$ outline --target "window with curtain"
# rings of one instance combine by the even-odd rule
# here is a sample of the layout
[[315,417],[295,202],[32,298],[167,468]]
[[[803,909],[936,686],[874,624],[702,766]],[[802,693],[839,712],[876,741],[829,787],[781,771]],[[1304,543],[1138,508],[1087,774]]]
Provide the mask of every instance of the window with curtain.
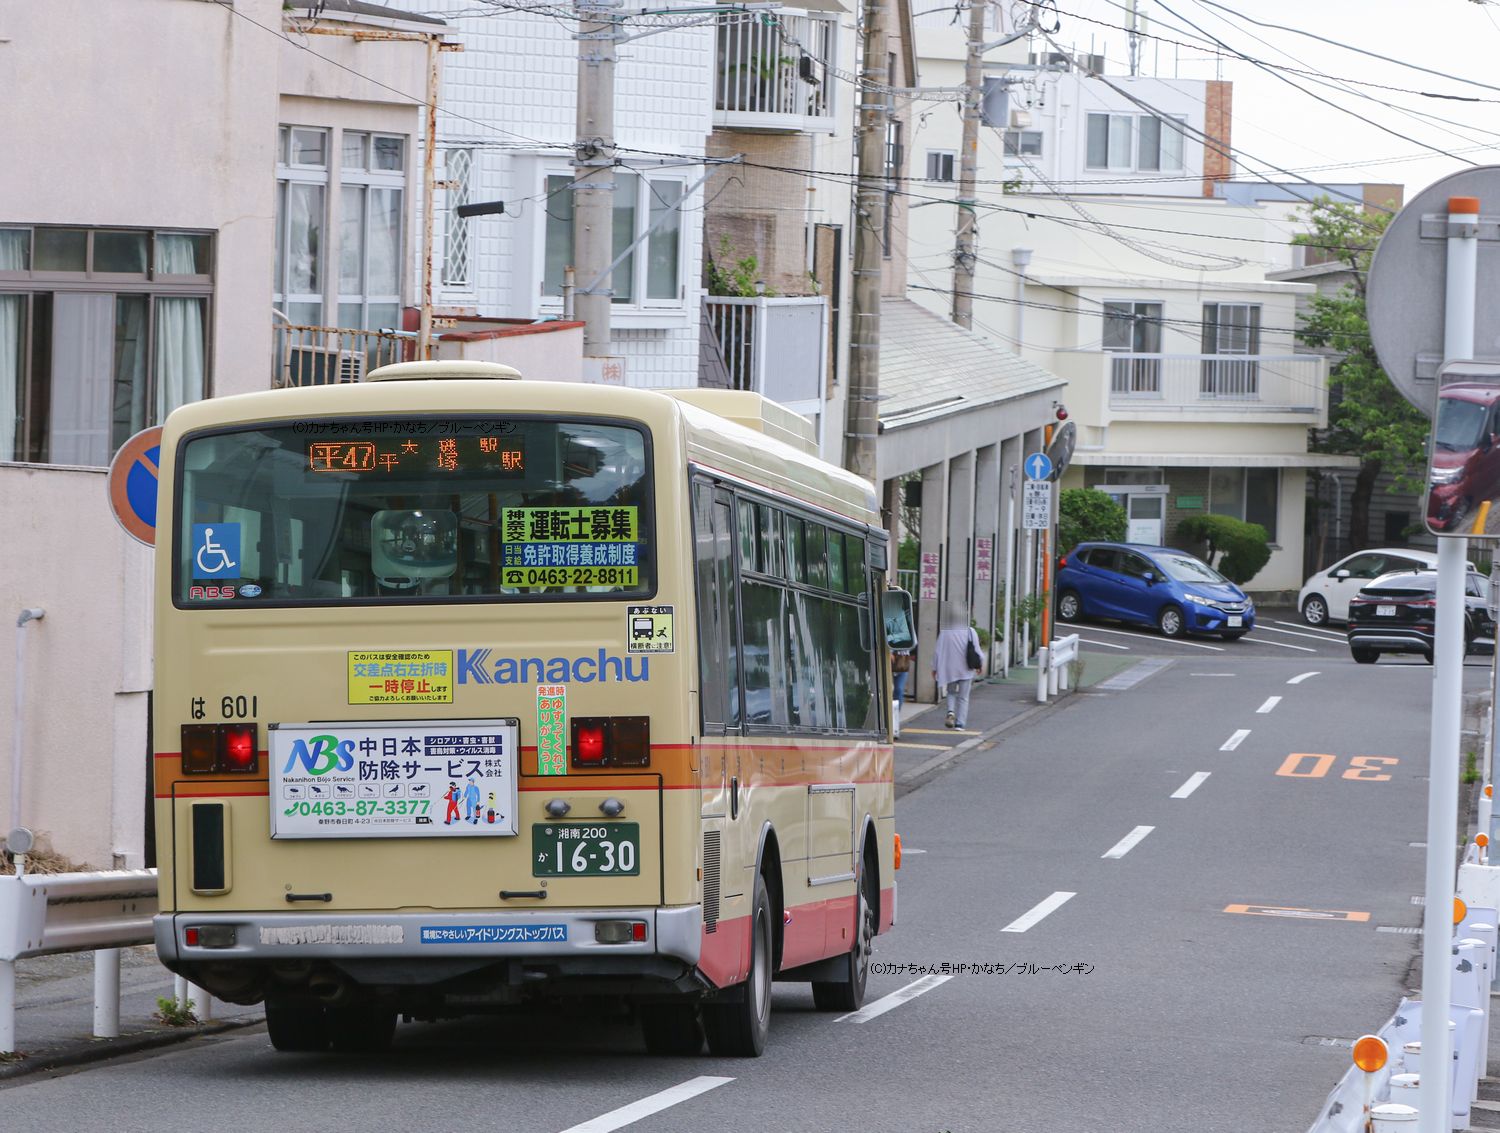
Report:
[[340,190],[338,326],[375,330],[399,326],[403,203],[405,187],[405,138],[344,130],[341,144]]
[[327,212],[329,131],[307,127],[281,126],[277,172],[275,284],[273,290],[273,304],[295,325],[314,326],[323,324],[324,231]]
[[1228,467],[1213,469],[1211,473],[1209,511],[1215,514],[1225,515],[1263,526],[1270,542],[1276,543],[1280,478],[1280,470],[1276,468],[1257,468]]
[[120,444],[142,428],[160,423],[173,408],[207,395],[208,331],[213,241],[212,234],[142,230],[0,227],[0,460],[99,467],[107,464]]
[[[686,184],[680,178],[658,177],[645,171],[614,170],[612,253],[615,258],[639,241],[612,271],[613,303],[636,307],[680,305],[682,301],[681,270],[684,225],[681,208]],[[543,295],[560,297],[565,267],[574,266],[572,173],[549,173],[544,179],[546,198],[542,211],[543,241]],[[591,280],[575,279],[577,287],[587,286]]]

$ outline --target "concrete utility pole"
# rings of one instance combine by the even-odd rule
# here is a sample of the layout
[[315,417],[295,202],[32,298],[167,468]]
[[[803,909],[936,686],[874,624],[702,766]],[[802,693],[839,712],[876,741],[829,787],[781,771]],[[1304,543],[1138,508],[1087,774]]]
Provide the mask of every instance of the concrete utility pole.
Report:
[[614,127],[614,77],[619,31],[615,11],[621,0],[576,0],[575,8],[580,22],[576,121],[577,135],[574,158],[573,227],[575,275],[583,283],[574,296],[575,313],[584,323],[584,358],[601,358],[611,355],[612,247],[615,148]]
[[977,251],[977,223],[975,204],[978,160],[977,147],[982,114],[983,80],[982,52],[987,0],[971,0],[964,85],[963,125],[957,203],[957,224],[953,279],[952,320],[964,329],[972,329],[973,294]]
[[864,35],[858,139],[859,153],[856,202],[850,378],[847,397],[844,464],[847,469],[873,482],[876,477],[876,449],[878,410],[880,312],[887,183],[885,175],[887,130],[892,94],[886,66],[888,54],[885,0],[863,0]]

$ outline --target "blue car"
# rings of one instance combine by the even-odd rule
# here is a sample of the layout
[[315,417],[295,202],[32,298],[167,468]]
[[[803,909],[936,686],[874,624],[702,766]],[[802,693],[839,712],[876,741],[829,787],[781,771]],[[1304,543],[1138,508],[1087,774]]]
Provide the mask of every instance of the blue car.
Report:
[[1104,618],[1157,627],[1164,636],[1177,637],[1187,633],[1214,634],[1228,640],[1238,639],[1255,627],[1255,605],[1241,589],[1196,557],[1173,548],[1117,543],[1082,543],[1060,560],[1055,584],[1058,618],[1068,622],[1083,618]]

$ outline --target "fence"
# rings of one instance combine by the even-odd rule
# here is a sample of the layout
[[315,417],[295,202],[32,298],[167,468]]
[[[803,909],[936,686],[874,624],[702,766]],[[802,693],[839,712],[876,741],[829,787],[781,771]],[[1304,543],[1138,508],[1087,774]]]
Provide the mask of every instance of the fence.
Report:
[[368,331],[356,329],[282,324],[275,327],[273,387],[278,388],[314,386],[361,381],[366,373],[381,366],[416,358],[414,336],[391,331]]

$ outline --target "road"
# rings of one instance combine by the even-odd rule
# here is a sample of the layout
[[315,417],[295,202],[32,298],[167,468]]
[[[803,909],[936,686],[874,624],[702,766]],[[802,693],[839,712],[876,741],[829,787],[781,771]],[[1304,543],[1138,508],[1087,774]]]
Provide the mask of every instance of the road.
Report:
[[[1359,667],[1331,644],[1313,654],[1254,645],[1261,631],[1217,653],[1142,637],[1156,657],[1145,680],[1117,691],[1086,692],[963,756],[900,800],[899,825],[906,850],[897,929],[880,940],[869,1008],[849,1018],[816,1013],[804,986],[778,985],[770,1048],[759,1061],[648,1057],[627,1021],[550,1011],[496,1021],[402,1026],[394,1052],[380,1059],[275,1055],[260,1027],[49,1079],[22,1079],[0,1092],[6,1126],[43,1133],[77,1129],[80,1114],[103,1111],[115,1130],[158,1130],[189,1113],[193,1124],[250,1130],[472,1128],[550,1133],[729,1130],[1016,1131],[1020,1132],[1301,1133],[1348,1062],[1348,1041],[1385,1021],[1414,973],[1423,871],[1428,720],[1432,670],[1415,657]],[[1466,685],[1484,686],[1489,670],[1475,658],[1465,668]]]

